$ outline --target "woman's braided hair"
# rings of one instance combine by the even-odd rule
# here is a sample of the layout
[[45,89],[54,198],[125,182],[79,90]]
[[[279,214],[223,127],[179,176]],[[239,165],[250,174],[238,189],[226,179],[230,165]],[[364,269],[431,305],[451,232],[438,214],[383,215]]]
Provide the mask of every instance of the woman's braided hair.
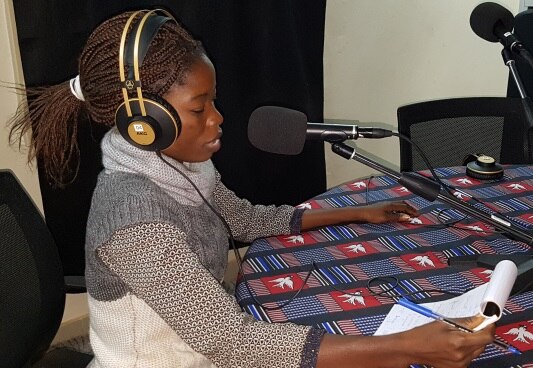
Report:
[[[123,102],[119,74],[119,50],[121,35],[127,20],[133,12],[126,12],[105,21],[96,28],[88,38],[79,60],[80,82],[85,101],[78,100],[70,91],[69,81],[54,86],[29,89],[25,91],[29,101],[28,109],[21,105],[10,122],[10,143],[18,141],[20,147],[22,138],[25,134],[31,131],[31,142],[28,157],[29,163],[36,157],[44,169],[48,179],[54,186],[64,186],[75,179],[79,162],[79,152],[77,140],[78,120],[81,112],[87,112],[92,122],[111,127],[114,123],[116,108]],[[206,54],[200,42],[195,40],[185,29],[173,22],[165,22],[151,42],[140,70],[143,92],[161,96],[168,92],[174,84],[182,84],[192,64],[199,58]],[[146,13],[140,12],[139,18]]]

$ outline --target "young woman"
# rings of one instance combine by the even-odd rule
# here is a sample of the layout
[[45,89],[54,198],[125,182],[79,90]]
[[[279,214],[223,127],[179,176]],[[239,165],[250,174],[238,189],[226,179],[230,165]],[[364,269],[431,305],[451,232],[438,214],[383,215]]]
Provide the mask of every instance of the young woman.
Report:
[[[175,22],[163,19],[139,67],[142,92],[174,110],[181,123],[178,137],[167,147],[150,151],[132,143],[128,133],[113,127],[102,140],[104,171],[100,174],[93,198],[87,227],[86,250],[86,277],[90,311],[90,338],[95,356],[90,367],[405,367],[414,362],[439,367],[465,367],[493,340],[494,326],[473,334],[464,333],[437,321],[400,334],[376,337],[330,335],[319,329],[291,324],[270,324],[256,320],[241,311],[235,300],[223,287],[229,231],[236,240],[247,241],[270,235],[295,233],[322,225],[357,221],[378,222],[407,220],[417,212],[402,202],[355,208],[302,210],[289,206],[253,206],[224,186],[210,159],[221,147],[222,117],[215,105],[216,92],[215,69],[200,44]],[[44,163],[49,178],[59,184],[65,179],[71,154],[76,151],[76,122],[80,112],[86,111],[95,123],[115,126],[116,110],[125,100],[123,77],[119,75],[125,34],[137,32],[140,20],[152,17],[143,11],[133,14],[128,12],[105,21],[90,36],[79,60],[79,78],[42,91],[30,106],[29,114],[14,117],[11,134],[16,135],[33,128],[31,159],[36,157]],[[133,66],[125,64],[125,73]],[[462,323],[475,323],[465,319]]]

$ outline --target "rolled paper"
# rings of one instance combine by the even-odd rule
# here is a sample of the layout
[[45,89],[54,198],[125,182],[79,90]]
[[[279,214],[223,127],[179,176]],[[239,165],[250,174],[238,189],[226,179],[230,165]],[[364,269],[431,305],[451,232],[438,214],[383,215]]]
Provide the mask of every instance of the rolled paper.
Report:
[[516,264],[509,260],[502,260],[495,267],[482,299],[480,306],[480,314],[485,317],[485,320],[479,325],[474,328],[474,332],[482,329],[488,325],[495,322],[500,319],[506,302],[512,289],[518,273]]

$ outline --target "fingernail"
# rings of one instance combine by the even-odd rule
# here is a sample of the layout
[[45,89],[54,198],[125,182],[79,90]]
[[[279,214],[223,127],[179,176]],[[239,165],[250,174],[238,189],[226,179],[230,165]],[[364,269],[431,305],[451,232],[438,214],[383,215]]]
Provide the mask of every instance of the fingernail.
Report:
[[403,220],[408,220],[412,218],[407,214],[403,213],[400,215],[400,219]]

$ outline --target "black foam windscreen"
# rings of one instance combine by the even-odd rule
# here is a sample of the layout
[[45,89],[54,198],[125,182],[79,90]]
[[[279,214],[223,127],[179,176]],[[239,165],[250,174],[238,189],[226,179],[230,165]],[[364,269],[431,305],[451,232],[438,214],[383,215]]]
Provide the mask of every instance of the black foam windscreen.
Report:
[[254,110],[249,118],[248,129],[248,137],[253,146],[259,149],[267,152],[288,155],[295,155],[302,152],[306,139],[307,117],[304,113],[295,110],[273,106],[263,106]]
[[490,42],[498,42],[499,40],[494,31],[496,25],[500,22],[504,29],[510,31],[513,29],[514,17],[509,10],[499,4],[491,2],[486,2],[477,6],[472,12],[470,18],[470,25],[473,31],[480,37]]

